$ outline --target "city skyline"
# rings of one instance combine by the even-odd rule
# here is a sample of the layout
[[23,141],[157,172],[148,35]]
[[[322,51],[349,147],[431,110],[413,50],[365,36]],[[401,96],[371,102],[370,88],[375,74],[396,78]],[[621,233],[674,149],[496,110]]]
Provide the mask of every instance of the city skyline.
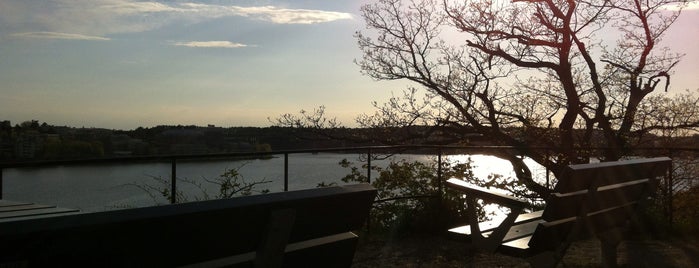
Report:
[[[326,106],[328,114],[339,119],[345,126],[354,126],[353,119],[358,113],[372,113],[372,101],[383,102],[409,85],[406,81],[377,82],[361,74],[353,60],[362,57],[352,34],[365,28],[359,9],[366,1],[232,1],[146,2],[125,0],[73,1],[26,1],[0,0],[0,119],[18,123],[29,120],[37,120],[51,124],[119,129],[165,125],[269,126],[268,117]],[[675,69],[668,94],[698,89],[696,75],[699,71],[699,5],[694,2],[682,15],[662,43],[685,56]]]

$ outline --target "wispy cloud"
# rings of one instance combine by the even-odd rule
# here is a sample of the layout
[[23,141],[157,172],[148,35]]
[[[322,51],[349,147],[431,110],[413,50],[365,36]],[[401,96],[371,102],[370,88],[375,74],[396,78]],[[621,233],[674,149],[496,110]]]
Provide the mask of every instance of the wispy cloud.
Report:
[[76,40],[104,41],[110,40],[111,39],[99,36],[93,36],[78,34],[69,33],[49,32],[25,32],[21,33],[10,34],[12,35],[10,36],[24,38],[49,39],[55,39]]
[[77,33],[92,36],[102,36],[121,33],[134,33],[152,30],[176,23],[192,24],[225,17],[243,17],[258,21],[264,21],[280,24],[310,24],[330,22],[340,20],[352,19],[352,15],[348,13],[308,9],[294,9],[271,6],[245,6],[218,4],[187,2],[118,0],[95,0],[87,1],[59,0],[49,1],[3,0],[0,3],[0,29],[22,32],[36,31],[47,32]]
[[248,47],[248,45],[226,41],[193,41],[189,42],[178,42],[174,43],[175,46],[179,46],[199,48],[239,48]]
[[104,9],[114,13],[127,15],[132,14],[141,13],[164,12],[181,12],[187,10],[180,9],[170,4],[155,2],[140,2],[117,0],[119,1],[96,1],[97,3],[94,7]]
[[257,20],[266,21],[279,24],[312,24],[330,22],[339,20],[352,19],[352,15],[348,13],[307,9],[293,9],[281,8],[273,6],[262,6],[252,7],[232,6],[194,3],[183,3],[172,7],[182,14],[187,14],[190,16],[215,18],[233,16],[242,16]]
[[264,6],[260,7],[230,7],[230,10],[235,14],[242,16],[251,17],[256,19],[269,21],[274,23],[285,24],[308,24],[321,23],[347,19],[352,19],[351,14],[347,13],[315,10],[299,9],[286,9],[269,6]]

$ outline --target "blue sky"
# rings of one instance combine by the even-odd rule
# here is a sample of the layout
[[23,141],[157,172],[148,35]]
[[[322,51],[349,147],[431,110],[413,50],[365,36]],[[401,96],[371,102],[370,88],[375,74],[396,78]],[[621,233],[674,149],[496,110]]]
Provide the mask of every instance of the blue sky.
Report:
[[[353,60],[361,56],[353,35],[355,31],[365,29],[358,8],[367,1],[239,1],[229,0],[191,1],[71,0],[38,1],[16,0],[0,0],[0,118],[14,123],[34,119],[58,125],[127,129],[164,124],[239,126],[269,126],[267,118],[325,105],[328,112],[350,127],[356,114],[372,111],[371,101],[381,102],[406,86],[400,82],[378,82],[361,75]],[[671,90],[697,89],[696,76],[699,71],[699,9],[686,10],[666,39],[668,45],[675,51],[686,53],[673,78]]]

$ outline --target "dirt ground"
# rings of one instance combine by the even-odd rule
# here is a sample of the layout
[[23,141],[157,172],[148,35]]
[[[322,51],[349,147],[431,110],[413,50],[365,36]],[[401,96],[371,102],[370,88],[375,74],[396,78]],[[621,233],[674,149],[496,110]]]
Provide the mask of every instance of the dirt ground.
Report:
[[[469,249],[468,244],[447,239],[436,236],[417,236],[387,241],[374,240],[370,241],[362,241],[355,255],[353,267],[357,268],[370,267],[530,267],[528,263],[520,259],[497,254],[484,253]],[[635,240],[622,242],[618,249],[618,264],[622,267],[699,267],[699,238],[675,238],[667,241],[651,239]],[[598,240],[585,240],[573,244],[566,254],[560,267],[600,267],[600,246]]]

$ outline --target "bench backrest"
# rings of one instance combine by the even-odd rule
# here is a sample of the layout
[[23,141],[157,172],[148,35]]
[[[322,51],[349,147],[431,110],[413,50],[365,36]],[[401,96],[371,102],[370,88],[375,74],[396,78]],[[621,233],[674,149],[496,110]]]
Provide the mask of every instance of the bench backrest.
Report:
[[550,248],[558,245],[563,241],[570,240],[571,231],[573,236],[582,236],[602,233],[625,225],[634,214],[638,204],[643,202],[655,193],[661,177],[667,174],[672,159],[665,157],[658,158],[639,159],[587,164],[571,165],[559,180],[552,194],[546,201],[546,207],[542,217],[544,221],[538,226],[529,243],[531,248]]
[[[74,215],[23,221],[0,223],[0,263],[27,262],[31,264],[61,266],[65,264],[72,266],[118,267],[127,266],[150,267],[168,267],[192,264],[229,256],[261,251],[261,247],[282,246],[297,242],[321,238],[360,229],[364,223],[376,193],[375,189],[367,184],[359,184],[216,200]],[[354,251],[353,247],[351,252],[326,252],[313,257],[319,260],[345,257],[349,254],[350,262]],[[294,257],[284,256],[284,266],[294,266],[293,261],[301,261],[309,255],[298,255]]]

